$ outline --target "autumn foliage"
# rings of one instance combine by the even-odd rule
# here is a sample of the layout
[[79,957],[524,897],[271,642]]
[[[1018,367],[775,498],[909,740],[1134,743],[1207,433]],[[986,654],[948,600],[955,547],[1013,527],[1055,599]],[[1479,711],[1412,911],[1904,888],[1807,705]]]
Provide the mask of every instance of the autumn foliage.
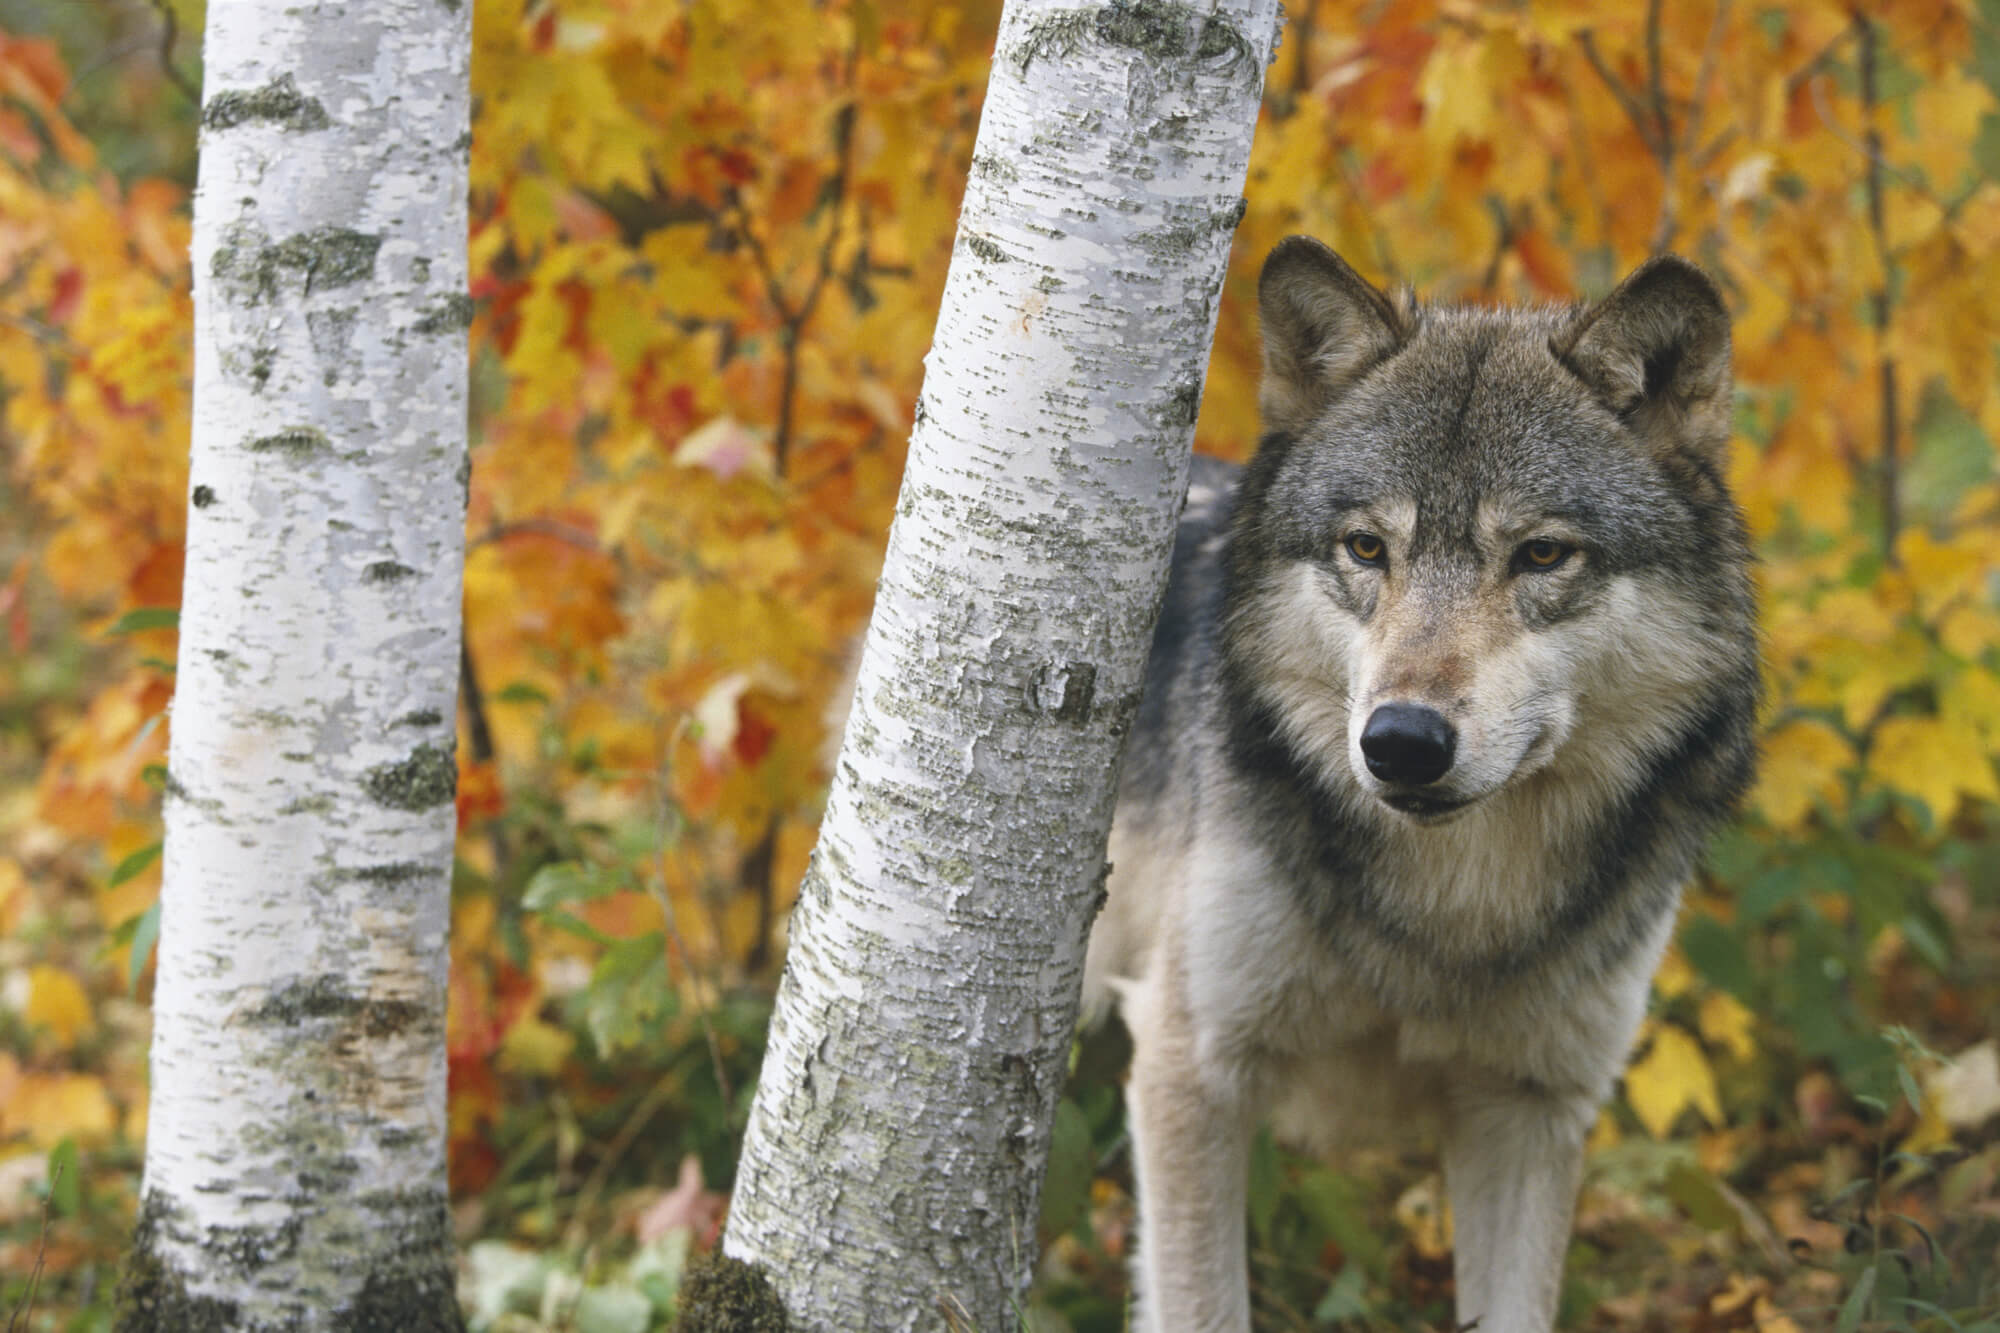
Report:
[[[1717,275],[1734,309],[1739,434],[1733,480],[1761,545],[1769,703],[1761,784],[1696,889],[1620,1101],[1599,1126],[1579,1251],[1641,1244],[1647,1262],[1573,1261],[1572,1315],[1597,1327],[1802,1328],[1891,1317],[1903,1292],[1958,1311],[1991,1297],[1999,1091],[1962,1072],[1991,1054],[2000,984],[2000,391],[2000,7],[1989,0],[1761,4],[1298,0],[1268,84],[1196,447],[1241,458],[1256,442],[1254,273],[1277,239],[1300,230],[1327,239],[1369,276],[1464,300],[1567,301],[1595,293],[1652,250],[1678,249]],[[475,7],[472,264],[473,434],[451,1024],[453,1170],[467,1232],[550,1249],[604,1227],[711,1242],[782,936],[827,777],[825,715],[869,606],[983,92],[998,7],[834,0],[823,6],[483,0]],[[26,1272],[37,1242],[10,1181],[41,1182],[71,1222],[47,1254],[53,1283],[108,1261],[87,1220],[122,1218],[144,1123],[143,1015],[184,518],[190,351],[188,44],[125,41],[159,20],[142,5],[117,19],[0,36],[0,934],[0,1273]],[[1442,1309],[1444,1232],[1419,1172],[1353,1179],[1261,1148],[1252,1192],[1261,1306],[1275,1328],[1346,1318],[1403,1327]],[[1114,1327],[1126,1200],[1114,1079],[1085,1060],[1057,1131],[1045,1297],[1081,1327]],[[1891,1204],[1932,1232],[1949,1277],[1919,1282],[1915,1233],[1882,1221]]]

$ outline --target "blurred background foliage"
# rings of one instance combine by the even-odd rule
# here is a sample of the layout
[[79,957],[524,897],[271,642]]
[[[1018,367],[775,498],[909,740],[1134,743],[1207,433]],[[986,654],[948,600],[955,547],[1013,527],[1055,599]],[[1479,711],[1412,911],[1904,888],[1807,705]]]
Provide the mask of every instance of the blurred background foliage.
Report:
[[[1256,440],[1254,273],[1272,243],[1296,230],[1328,239],[1368,275],[1448,299],[1566,301],[1599,294],[1650,250],[1678,249],[1716,273],[1735,309],[1739,437],[1733,480],[1761,544],[1769,698],[1762,783],[1695,887],[1622,1093],[1597,1126],[1565,1300],[1570,1326],[1627,1329],[1994,1329],[1999,1305],[2000,721],[2000,2],[1293,0],[1252,163],[1196,447],[1240,459]],[[480,0],[475,9],[472,265],[474,397],[451,1021],[451,1168],[475,1327],[642,1329],[665,1321],[686,1262],[714,1245],[784,934],[826,780],[825,712],[869,606],[979,110],[998,5],[836,0],[816,5]],[[185,507],[199,0],[0,1],[0,1144],[0,1309],[32,1329],[103,1328],[139,1164],[162,773]],[[1261,1143],[1252,1170],[1255,1303],[1269,1329],[1448,1327],[1449,1224],[1429,1162],[1379,1153],[1322,1165]],[[1081,1041],[1047,1188],[1036,1328],[1119,1329],[1131,1210],[1114,1028]]]

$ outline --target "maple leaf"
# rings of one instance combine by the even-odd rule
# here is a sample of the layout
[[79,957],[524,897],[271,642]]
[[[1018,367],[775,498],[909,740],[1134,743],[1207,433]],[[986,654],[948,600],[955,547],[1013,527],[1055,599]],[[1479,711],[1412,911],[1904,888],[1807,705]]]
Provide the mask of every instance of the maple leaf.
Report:
[[1724,1123],[1715,1076],[1700,1043],[1685,1030],[1672,1024],[1649,1021],[1650,1042],[1643,1054],[1625,1073],[1625,1099],[1653,1138],[1667,1138],[1681,1113],[1691,1108],[1713,1125]]

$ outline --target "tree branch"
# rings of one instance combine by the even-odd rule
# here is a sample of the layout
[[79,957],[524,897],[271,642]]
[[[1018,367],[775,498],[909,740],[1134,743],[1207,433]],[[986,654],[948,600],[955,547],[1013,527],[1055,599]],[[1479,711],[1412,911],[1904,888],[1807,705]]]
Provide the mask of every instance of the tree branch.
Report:
[[1851,14],[1859,40],[1859,55],[1864,122],[1863,131],[1867,160],[1866,183],[1869,223],[1882,273],[1882,281],[1870,298],[1877,341],[1880,406],[1882,538],[1884,561],[1893,568],[1898,562],[1895,548],[1900,526],[1900,470],[1898,452],[1897,369],[1888,347],[1891,311],[1889,286],[1892,257],[1886,234],[1883,179],[1884,169],[1882,141],[1875,119],[1878,106],[1877,67],[1877,32],[1871,20],[1857,8]]
[[152,8],[162,17],[162,32],[158,45],[159,61],[163,71],[176,88],[199,110],[201,104],[201,90],[178,67],[172,59],[172,49],[178,37],[178,18],[166,0],[150,0]]
[[1653,124],[1634,94],[1610,68],[1597,49],[1592,31],[1584,30],[1578,34],[1578,41],[1587,61],[1623,109],[1649,151],[1658,156],[1658,148],[1654,141]]

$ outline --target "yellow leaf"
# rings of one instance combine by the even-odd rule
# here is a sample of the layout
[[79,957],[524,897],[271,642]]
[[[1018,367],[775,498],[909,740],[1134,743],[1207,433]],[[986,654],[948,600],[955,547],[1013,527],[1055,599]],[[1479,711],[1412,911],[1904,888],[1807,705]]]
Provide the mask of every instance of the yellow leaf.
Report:
[[37,1148],[50,1148],[67,1136],[86,1146],[110,1140],[116,1125],[115,1110],[101,1079],[94,1075],[70,1073],[45,1074],[23,1073],[0,1106],[0,1138],[24,1134]]
[[1670,946],[1653,979],[1654,990],[1663,998],[1671,999],[1686,993],[1694,985],[1694,976],[1690,966],[1677,945]]
[[1752,1312],[1756,1333],[1802,1333],[1798,1325],[1774,1306],[1768,1297],[1759,1296],[1754,1304]]
[[1487,80],[1485,44],[1473,37],[1449,37],[1432,55],[1419,81],[1418,94],[1424,106],[1425,131],[1439,142],[1448,144],[1461,136],[1483,138],[1491,125],[1491,90]]
[[1942,1112],[1938,1098],[1929,1088],[1925,1088],[1916,1123],[1898,1146],[1898,1151],[1914,1157],[1933,1152],[1952,1144],[1953,1138],[1951,1126]]
[[1938,719],[1899,717],[1885,720],[1878,730],[1868,764],[1871,775],[1886,785],[1922,800],[1936,822],[1943,823],[1955,814],[1961,795],[2000,801],[2000,783],[1996,782],[1988,748],[1975,729]]
[[498,1056],[498,1066],[505,1073],[540,1077],[553,1077],[559,1073],[575,1047],[576,1039],[573,1034],[533,1016],[526,1016],[513,1024],[504,1034]]
[[91,1007],[83,987],[67,970],[49,965],[38,965],[31,969],[29,997],[24,1015],[29,1026],[47,1028],[61,1048],[69,1048],[93,1027]]
[[1971,668],[1956,673],[1940,688],[1939,717],[1954,728],[1969,726],[1985,739],[1989,746],[2000,744],[2000,677],[1985,669]]
[[1649,1022],[1653,1038],[1644,1056],[1626,1071],[1625,1098],[1649,1133],[1656,1138],[1666,1138],[1682,1111],[1692,1107],[1713,1125],[1723,1123],[1715,1075],[1697,1039],[1674,1025]]
[[1752,1036],[1755,1020],[1753,1012],[1726,992],[1712,992],[1702,998],[1698,1011],[1697,1023],[1703,1039],[1712,1046],[1725,1047],[1738,1061],[1749,1061],[1756,1053],[1756,1045]]
[[16,860],[0,855],[0,936],[10,936],[14,934],[29,905],[31,898],[25,876]]
[[1818,800],[1838,809],[1844,795],[1841,774],[1854,760],[1853,750],[1844,737],[1825,723],[1809,719],[1790,722],[1766,739],[1759,781],[1752,802],[1776,828],[1790,830],[1800,827]]
[[1433,1174],[1404,1192],[1395,1203],[1394,1216],[1408,1234],[1415,1249],[1426,1257],[1440,1259],[1450,1254],[1453,1243],[1453,1222],[1441,1176]]
[[1996,644],[2000,644],[2000,618],[1985,606],[1961,606],[1947,612],[1938,625],[1939,640],[1949,652],[1966,659],[1977,659]]

